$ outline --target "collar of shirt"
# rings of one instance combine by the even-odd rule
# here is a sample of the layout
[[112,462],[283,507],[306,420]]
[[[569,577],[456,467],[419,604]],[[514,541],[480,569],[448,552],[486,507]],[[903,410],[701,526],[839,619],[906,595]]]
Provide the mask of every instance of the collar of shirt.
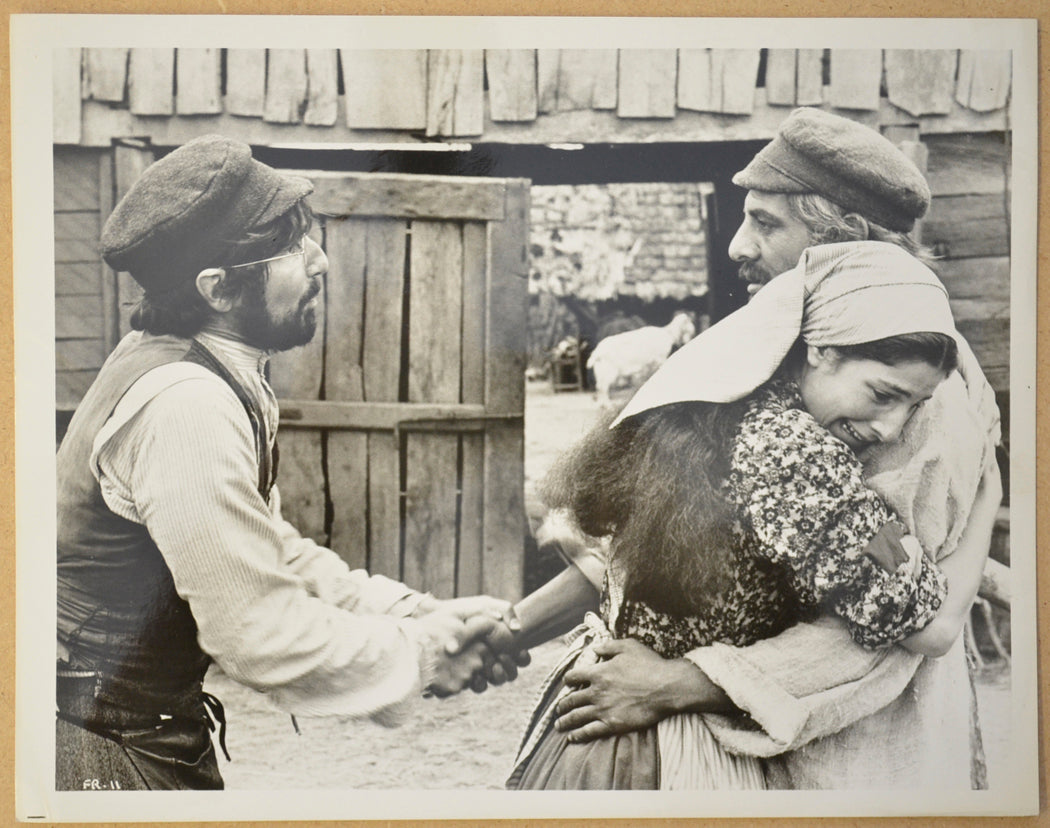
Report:
[[234,375],[254,398],[265,418],[271,443],[275,437],[279,418],[279,409],[276,397],[265,376],[265,369],[271,354],[240,341],[218,334],[202,330],[195,338],[219,359]]

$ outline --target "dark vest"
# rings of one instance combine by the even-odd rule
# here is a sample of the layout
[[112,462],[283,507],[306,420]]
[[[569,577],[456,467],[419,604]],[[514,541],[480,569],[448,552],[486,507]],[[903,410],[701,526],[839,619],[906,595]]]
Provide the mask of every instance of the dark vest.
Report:
[[95,696],[128,709],[146,713],[171,712],[198,704],[203,679],[210,660],[197,643],[197,627],[187,603],[176,592],[169,569],[146,527],[118,516],[104,503],[99,484],[88,467],[93,441],[123,395],[145,372],[165,364],[188,361],[205,367],[224,380],[239,397],[252,424],[259,463],[258,491],[267,499],[274,476],[264,418],[249,395],[214,355],[193,339],[145,335],[125,338],[105,363],[73,417],[57,455],[57,595],[58,641],[69,651],[71,665],[98,672]]

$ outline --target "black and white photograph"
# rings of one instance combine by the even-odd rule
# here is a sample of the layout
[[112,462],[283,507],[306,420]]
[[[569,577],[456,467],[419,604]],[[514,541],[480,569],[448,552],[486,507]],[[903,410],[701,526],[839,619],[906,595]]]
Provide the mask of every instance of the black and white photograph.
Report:
[[1035,487],[1037,25],[1028,20],[16,15],[11,17],[17,539],[16,811],[27,822],[376,819],[1016,815],[1038,812]]

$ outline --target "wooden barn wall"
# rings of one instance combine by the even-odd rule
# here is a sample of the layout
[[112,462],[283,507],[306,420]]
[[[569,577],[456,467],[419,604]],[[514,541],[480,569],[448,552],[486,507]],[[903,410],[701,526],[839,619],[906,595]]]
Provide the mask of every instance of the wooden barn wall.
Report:
[[156,145],[177,145],[207,130],[259,143],[375,141],[423,142],[450,137],[521,143],[580,141],[752,140],[771,137],[790,108],[799,105],[829,106],[871,125],[916,124],[922,133],[1000,131],[1007,128],[1011,81],[1010,52],[969,50],[764,50],[760,49],[546,50],[120,49],[59,49],[54,60],[54,141],[63,144],[107,147],[114,136],[148,136]]
[[923,241],[942,257],[938,267],[951,291],[955,313],[997,389],[1008,390],[1009,278],[1009,151],[1010,53],[998,51],[946,50],[461,50],[65,49],[54,53],[54,95],[56,275],[56,346],[59,407],[73,407],[119,334],[127,330],[127,310],[135,299],[134,285],[105,271],[94,252],[101,219],[150,155],[132,145],[174,146],[205,132],[221,132],[257,145],[281,143],[399,142],[407,147],[436,139],[468,138],[499,143],[702,141],[767,140],[795,105],[814,105],[836,110],[918,150],[933,187],[934,203],[921,229]]

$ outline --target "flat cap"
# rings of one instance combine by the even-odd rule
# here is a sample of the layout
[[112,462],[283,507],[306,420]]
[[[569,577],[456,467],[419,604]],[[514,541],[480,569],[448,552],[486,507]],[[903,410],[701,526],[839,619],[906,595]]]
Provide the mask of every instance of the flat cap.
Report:
[[773,141],[760,151],[750,163],[732,179],[735,184],[748,189],[776,193],[816,193],[889,229],[908,233],[925,213],[930,203],[930,190],[921,172],[894,144],[875,131],[857,122],[814,108],[795,109],[782,123]]
[[215,258],[228,243],[244,238],[246,232],[281,216],[312,191],[312,183],[304,178],[283,174],[253,159],[249,145],[217,135],[206,135],[190,141],[147,168],[117,205],[105,223],[99,246],[104,260],[116,270],[129,272],[147,291],[168,291],[195,277],[202,269],[215,264]]

